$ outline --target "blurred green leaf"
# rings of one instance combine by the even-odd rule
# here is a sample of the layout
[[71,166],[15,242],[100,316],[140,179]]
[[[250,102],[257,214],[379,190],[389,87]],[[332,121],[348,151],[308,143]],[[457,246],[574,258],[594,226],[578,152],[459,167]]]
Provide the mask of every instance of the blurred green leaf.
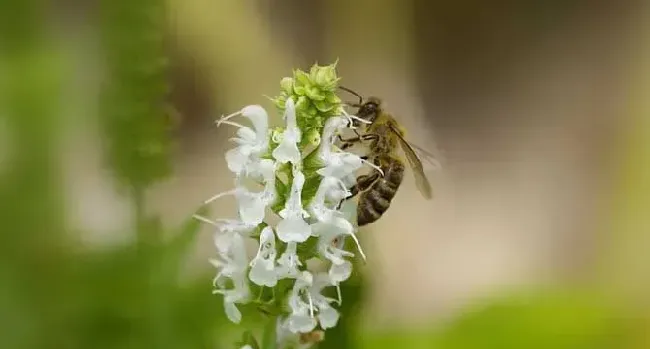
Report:
[[525,348],[565,348],[569,349],[618,348],[616,339],[621,337],[620,324],[615,321],[621,316],[601,298],[588,292],[541,290],[535,293],[526,295],[517,295],[496,299],[485,304],[468,308],[460,317],[444,328],[435,338],[435,346],[442,348],[456,349]]
[[[346,282],[341,284],[341,292],[343,300],[342,304],[339,308],[340,316],[339,322],[336,327],[327,330],[325,334],[325,340],[317,344],[317,349],[352,348],[356,347],[359,333],[359,320],[358,315],[362,313],[360,310],[364,296],[365,282],[363,275],[355,273]],[[360,268],[354,270],[361,270],[361,266]]]
[[276,318],[271,318],[267,320],[267,324],[264,327],[263,334],[262,349],[277,349],[277,345]]
[[414,348],[467,349],[552,348],[556,349],[637,348],[633,345],[634,327],[629,325],[635,317],[609,305],[606,300],[589,291],[562,290],[551,290],[543,289],[532,293],[504,296],[468,306],[462,314],[448,323],[430,328],[391,328],[366,332],[359,343],[361,347],[377,349],[386,348]]

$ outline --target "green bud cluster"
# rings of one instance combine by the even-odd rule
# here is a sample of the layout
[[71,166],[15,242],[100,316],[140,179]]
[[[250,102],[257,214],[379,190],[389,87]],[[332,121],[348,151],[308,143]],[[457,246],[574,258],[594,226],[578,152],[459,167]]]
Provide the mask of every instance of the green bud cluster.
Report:
[[310,144],[315,146],[320,144],[320,135],[326,120],[332,116],[341,115],[343,111],[341,100],[336,94],[338,83],[340,79],[336,74],[336,62],[330,65],[322,66],[314,64],[308,73],[298,69],[294,70],[293,77],[286,77],[281,80],[281,95],[272,99],[278,109],[284,111],[286,100],[291,97],[295,102],[298,127],[303,131],[303,137],[300,146],[303,147]]

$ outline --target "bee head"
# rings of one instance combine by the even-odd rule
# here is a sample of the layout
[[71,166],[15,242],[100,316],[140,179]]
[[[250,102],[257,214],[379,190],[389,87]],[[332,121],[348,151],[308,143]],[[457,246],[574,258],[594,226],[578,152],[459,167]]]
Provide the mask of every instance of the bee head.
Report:
[[[368,97],[364,103],[363,97],[356,92],[348,88],[343,86],[339,86],[340,89],[347,92],[352,94],[357,97],[358,97],[359,101],[358,103],[345,103],[350,106],[359,108],[356,114],[356,116],[372,123],[376,119],[379,114],[381,110],[381,100],[376,97]],[[354,122],[355,126],[358,122]]]
[[362,104],[361,104],[356,114],[360,118],[364,119],[372,123],[378,116],[381,109],[381,100],[376,97],[370,97]]

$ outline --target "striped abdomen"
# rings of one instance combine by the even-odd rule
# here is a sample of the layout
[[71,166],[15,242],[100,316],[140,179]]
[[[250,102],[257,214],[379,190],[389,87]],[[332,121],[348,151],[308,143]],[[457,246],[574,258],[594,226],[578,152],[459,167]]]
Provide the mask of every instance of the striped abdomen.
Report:
[[380,159],[381,167],[385,175],[379,178],[371,187],[360,194],[357,210],[357,214],[358,226],[362,226],[374,222],[381,217],[388,208],[402,181],[405,168],[402,162],[394,158],[385,156]]

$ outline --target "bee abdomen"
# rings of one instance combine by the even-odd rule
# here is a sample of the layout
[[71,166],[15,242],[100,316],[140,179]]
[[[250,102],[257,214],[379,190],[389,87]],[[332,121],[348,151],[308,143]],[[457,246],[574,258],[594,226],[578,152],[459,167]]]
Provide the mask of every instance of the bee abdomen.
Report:
[[404,166],[401,162],[395,161],[389,161],[387,165],[383,166],[384,176],[378,180],[366,191],[362,193],[359,202],[357,213],[357,224],[361,226],[371,223],[379,219],[388,208],[397,191],[403,179]]
[[395,188],[396,190],[402,182],[405,168],[401,162],[391,159],[390,163],[382,169],[384,172],[384,180]]

